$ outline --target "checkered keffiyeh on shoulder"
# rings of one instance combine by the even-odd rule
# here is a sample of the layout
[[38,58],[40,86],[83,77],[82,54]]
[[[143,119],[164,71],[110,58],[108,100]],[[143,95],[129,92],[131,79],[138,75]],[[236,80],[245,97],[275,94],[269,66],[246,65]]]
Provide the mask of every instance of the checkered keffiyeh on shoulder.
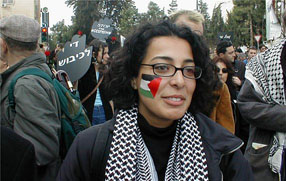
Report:
[[[273,105],[277,104],[282,105],[286,105],[284,86],[283,72],[281,64],[281,59],[280,61],[282,51],[285,44],[286,40],[282,40],[281,42],[272,48],[261,54],[259,54],[255,57],[246,65],[246,69],[245,78],[249,80],[255,88],[256,92],[260,94],[265,102]],[[281,132],[276,132],[274,136],[273,145],[271,148],[268,160],[270,167],[274,173],[279,173],[281,169],[283,149],[284,144],[286,141],[286,134]]]
[[[158,178],[151,156],[145,144],[138,126],[137,121],[138,108],[135,106],[129,110],[120,110],[116,118],[114,133],[112,140],[110,151],[109,160],[108,158],[105,174],[105,180],[149,180],[156,181]],[[182,119],[178,123],[174,140],[165,175],[165,180],[208,180],[208,173],[205,155],[202,144],[201,137],[199,133],[198,128],[192,115],[187,112]]]

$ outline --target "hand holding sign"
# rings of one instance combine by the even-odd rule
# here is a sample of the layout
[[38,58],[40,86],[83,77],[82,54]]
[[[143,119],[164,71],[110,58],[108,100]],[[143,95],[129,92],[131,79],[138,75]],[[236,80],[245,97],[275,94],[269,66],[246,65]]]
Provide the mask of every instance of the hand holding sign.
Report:
[[92,47],[89,47],[85,49],[86,41],[86,35],[81,36],[77,35],[74,35],[71,42],[67,42],[64,47],[63,51],[60,51],[58,54],[57,70],[64,70],[69,75],[71,82],[75,81],[79,79],[86,73],[89,68],[91,63],[92,51]]

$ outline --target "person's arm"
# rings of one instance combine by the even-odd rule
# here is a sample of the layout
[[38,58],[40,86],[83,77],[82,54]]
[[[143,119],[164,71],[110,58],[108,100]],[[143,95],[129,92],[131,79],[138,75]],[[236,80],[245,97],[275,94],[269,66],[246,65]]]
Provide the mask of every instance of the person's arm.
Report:
[[87,181],[92,180],[96,180],[96,178],[91,178],[92,172],[92,171],[96,171],[95,170],[91,170],[92,166],[92,159],[93,149],[97,149],[103,145],[97,146],[95,146],[94,143],[97,136],[96,135],[97,132],[95,127],[92,127],[79,133],[73,142],[64,160],[58,173],[57,180],[58,181],[78,181],[82,180]]
[[49,82],[42,82],[46,87],[46,88],[42,87],[38,79],[29,79],[27,76],[18,80],[14,90],[15,102],[15,106],[16,114],[14,120],[14,131],[28,140],[33,144],[35,148],[36,160],[37,165],[40,166],[46,165],[58,159],[59,157],[59,143],[61,123],[60,122],[59,108],[57,104],[57,97],[56,93],[52,90],[47,88],[52,87]]
[[244,157],[241,151],[239,150],[235,151],[235,152],[228,155],[223,156],[222,160],[220,164],[220,167],[222,171],[223,175],[223,180],[226,181],[249,181],[253,181],[254,179],[252,171],[250,165],[246,159]]
[[258,93],[257,93],[252,85],[249,80],[245,80],[245,81],[241,90],[238,96],[238,106],[241,114],[246,121],[253,126],[264,129],[273,131],[286,132],[286,107],[285,105],[271,104],[266,103]]

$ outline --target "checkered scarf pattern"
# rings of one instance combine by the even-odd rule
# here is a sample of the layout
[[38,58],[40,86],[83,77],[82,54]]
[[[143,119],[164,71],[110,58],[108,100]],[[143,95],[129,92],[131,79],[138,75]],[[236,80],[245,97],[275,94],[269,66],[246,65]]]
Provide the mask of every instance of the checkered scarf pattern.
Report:
[[[246,72],[245,76],[252,84],[257,92],[262,96],[263,100],[270,104],[286,105],[284,86],[283,72],[280,59],[284,44],[285,44],[285,40],[282,40],[281,42],[272,48],[261,54],[259,54],[250,61],[246,66]],[[274,173],[279,173],[281,169],[282,158],[284,142],[285,142],[286,134],[281,132],[276,132],[274,136],[273,145],[270,150],[270,152],[268,160],[270,167]]]
[[[137,106],[135,106],[128,110],[120,110],[116,118],[114,133],[111,145],[110,153],[106,168],[105,177],[106,180],[151,180],[152,176],[150,165],[148,161],[147,154],[144,141],[137,123],[137,118],[138,110]],[[192,114],[186,113],[182,119],[178,123],[174,140],[169,159],[165,176],[165,180],[208,180],[208,175],[207,164],[205,155],[202,144],[200,133]]]

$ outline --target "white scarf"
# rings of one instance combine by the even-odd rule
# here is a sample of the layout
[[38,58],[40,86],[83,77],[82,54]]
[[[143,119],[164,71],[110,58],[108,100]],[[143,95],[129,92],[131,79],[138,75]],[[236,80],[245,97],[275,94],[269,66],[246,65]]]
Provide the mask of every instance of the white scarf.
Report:
[[[109,157],[106,168],[105,176],[105,180],[156,180],[157,176],[154,168],[152,168],[153,163],[147,148],[141,135],[137,122],[138,107],[134,106],[131,110],[120,110],[116,118],[114,133],[112,140]],[[178,122],[177,128],[168,163],[165,175],[165,180],[208,180],[208,175],[207,164],[199,130],[193,117],[190,113],[186,113]]]
[[[251,82],[255,89],[257,93],[258,93],[262,96],[263,100],[270,104],[286,105],[284,86],[283,72],[280,59],[284,43],[285,45],[285,40],[282,40],[281,42],[269,50],[261,54],[259,54],[250,61],[246,66],[246,70],[245,77]],[[282,132],[276,132],[274,136],[273,145],[270,150],[270,152],[268,160],[270,167],[274,173],[280,173],[282,161],[283,148],[285,144],[286,139],[286,133]]]

